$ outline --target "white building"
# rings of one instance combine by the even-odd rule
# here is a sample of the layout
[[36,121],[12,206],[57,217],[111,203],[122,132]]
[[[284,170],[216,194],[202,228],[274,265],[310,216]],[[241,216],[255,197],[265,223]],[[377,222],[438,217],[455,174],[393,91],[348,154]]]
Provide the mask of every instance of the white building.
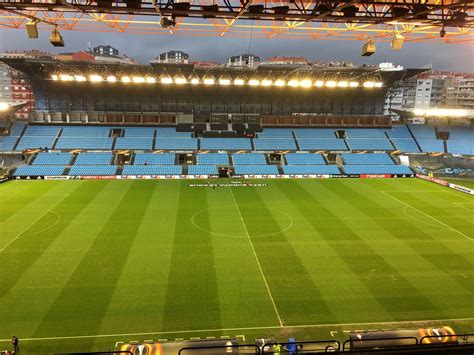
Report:
[[257,56],[253,54],[243,54],[239,55],[236,55],[228,58],[227,66],[230,67],[248,67],[253,68],[257,66],[260,62],[260,58]]

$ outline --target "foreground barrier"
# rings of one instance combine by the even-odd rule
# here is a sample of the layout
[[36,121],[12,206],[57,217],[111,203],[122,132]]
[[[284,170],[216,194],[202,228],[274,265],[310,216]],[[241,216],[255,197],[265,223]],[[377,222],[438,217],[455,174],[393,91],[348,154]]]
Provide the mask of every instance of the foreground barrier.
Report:
[[440,185],[448,187],[467,194],[474,195],[474,190],[463,186],[448,182],[448,181],[428,176],[420,174],[416,174],[416,177],[422,179],[426,181],[432,182]]

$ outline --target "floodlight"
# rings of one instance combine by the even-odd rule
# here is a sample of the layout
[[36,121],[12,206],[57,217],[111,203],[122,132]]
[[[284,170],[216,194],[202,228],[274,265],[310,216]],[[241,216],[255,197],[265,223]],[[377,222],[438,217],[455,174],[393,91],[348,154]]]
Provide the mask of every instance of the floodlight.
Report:
[[318,80],[315,82],[315,86],[318,87],[323,87],[324,85],[324,81],[320,80]]
[[227,86],[231,84],[231,80],[229,79],[219,79],[219,84],[222,85]]
[[[116,77],[112,75],[108,75],[110,76],[107,76],[106,80],[109,82],[113,83],[117,81]],[[126,82],[123,79],[126,77],[122,77],[122,82]]]
[[376,46],[374,41],[370,39],[365,43],[364,44],[362,50],[362,56],[370,56],[376,53]]
[[58,47],[64,47],[64,41],[60,33],[55,26],[52,30],[50,38],[50,42],[53,46]]
[[52,80],[58,81],[57,80],[59,79],[58,75],[54,74],[52,75],[51,76]]
[[205,78],[203,82],[205,86],[206,85],[214,85],[215,81],[213,78]]
[[198,78],[193,78],[192,80],[191,78],[191,83],[192,85],[196,85],[200,83],[198,82],[200,82]]
[[31,20],[25,24],[25,27],[27,31],[28,38],[34,39],[38,38],[38,34],[37,21],[35,20]]
[[249,80],[248,84],[251,86],[258,86],[260,83],[260,81],[256,79],[253,79]]
[[349,86],[349,83],[346,81],[339,81],[337,84],[338,87],[345,88]]
[[354,81],[353,81],[349,83],[349,85],[351,88],[355,88],[359,86],[359,83]]
[[150,76],[146,77],[146,79],[145,79],[147,83],[152,84],[156,83],[156,78],[154,77],[148,77]]
[[375,82],[374,85],[376,88],[379,88],[383,86],[383,82]]
[[61,74],[59,77],[61,81],[72,81],[73,79],[73,77],[71,75],[67,74]]
[[91,82],[100,82],[104,79],[99,75],[93,74],[94,75],[90,75],[89,78]]
[[391,46],[392,50],[398,51],[401,50],[402,47],[405,39],[403,35],[402,35],[398,32],[396,32],[393,37],[392,39]]
[[161,83],[164,84],[171,84],[173,83],[173,79],[170,77],[162,77],[160,80]]
[[244,80],[242,79],[238,79],[240,78],[234,80],[234,85],[240,86],[244,85]]
[[0,102],[0,111],[6,111],[9,107],[9,105],[5,102]]
[[332,80],[326,82],[326,87],[335,87],[337,86],[337,82]]
[[308,79],[304,79],[300,81],[299,85],[302,87],[306,88],[310,88],[312,85],[312,80]]
[[75,75],[75,80],[79,82],[85,82],[87,80],[85,76],[81,75]]
[[145,78],[138,76],[133,76],[132,79],[133,82],[136,83],[143,83],[145,82]]
[[275,81],[274,85],[280,87],[282,87],[286,85],[286,82],[283,80],[281,79],[279,79]]
[[288,81],[288,86],[295,87],[297,87],[299,85],[299,81],[296,79],[292,79]]
[[363,87],[366,88],[373,88],[375,85],[376,84],[372,81],[367,81],[363,83]]
[[272,85],[273,83],[273,81],[268,79],[264,79],[263,81],[262,79],[261,85],[267,87]]

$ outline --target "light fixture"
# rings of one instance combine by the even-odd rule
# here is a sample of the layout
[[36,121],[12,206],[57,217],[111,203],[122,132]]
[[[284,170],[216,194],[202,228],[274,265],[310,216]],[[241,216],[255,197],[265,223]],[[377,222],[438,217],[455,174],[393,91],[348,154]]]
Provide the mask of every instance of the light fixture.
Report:
[[277,79],[274,84],[275,86],[280,87],[284,87],[286,84],[285,80],[281,79]]
[[439,32],[441,38],[444,38],[446,34],[445,26],[443,25],[442,29],[440,30],[440,34]]
[[145,78],[138,76],[133,76],[132,79],[133,82],[136,83],[143,83],[145,82]]
[[315,82],[315,86],[318,87],[323,87],[324,85],[324,81],[320,80],[318,80]]
[[234,85],[240,86],[244,85],[244,80],[239,78],[238,78],[234,80]]
[[363,87],[366,88],[371,88],[375,87],[375,83],[372,81],[367,81],[363,83]]
[[86,77],[82,75],[75,75],[75,80],[79,82],[84,82],[86,81]]
[[267,87],[272,85],[273,83],[273,81],[269,79],[264,79],[263,81],[262,79],[261,85]]
[[375,82],[374,85],[376,88],[381,88],[383,86],[383,82]]
[[359,82],[351,81],[349,84],[349,85],[351,88],[355,88],[359,86]]
[[9,107],[9,105],[5,102],[0,102],[0,111],[6,111]]
[[53,46],[58,47],[64,47],[64,41],[60,33],[55,26],[52,30],[50,38],[50,42]]
[[312,84],[312,80],[308,79],[304,79],[300,81],[299,85],[304,88],[309,88],[311,87],[313,83]]
[[220,80],[219,78],[219,84],[225,86],[227,86],[231,84],[231,80],[229,79],[225,79],[221,78]]
[[59,79],[58,75],[54,74],[52,75],[51,76],[52,80],[58,81],[57,80]]
[[292,79],[288,81],[288,86],[293,87],[297,87],[299,85],[299,81],[296,79]]
[[337,82],[332,80],[328,81],[326,81],[326,87],[335,87],[337,86]]
[[206,85],[214,85],[215,81],[213,78],[205,78],[203,82],[205,86]]
[[364,44],[362,50],[362,56],[370,56],[374,54],[375,54],[376,50],[375,42],[371,39],[370,39],[365,43]]
[[345,88],[349,86],[349,83],[346,81],[339,81],[337,84],[338,87]]
[[104,79],[99,75],[95,74],[93,74],[89,76],[89,80],[92,82],[100,82]]
[[176,76],[174,82],[179,85],[182,85],[187,83],[187,79],[186,78],[182,76],[178,76],[177,78]]
[[124,83],[129,83],[131,82],[131,78],[128,76],[122,76],[121,81]]
[[399,33],[400,32],[395,32],[392,39],[391,46],[392,50],[398,51],[401,50],[405,40],[404,36]]
[[160,24],[162,28],[169,28],[175,26],[175,22],[173,18],[169,17],[161,17],[160,20]]
[[191,80],[191,84],[194,85],[200,84],[198,83],[200,82],[198,78],[192,78]]
[[162,77],[160,80],[161,83],[164,84],[171,84],[173,83],[173,79],[170,77]]
[[61,81],[72,81],[73,79],[73,77],[71,75],[67,74],[61,74],[59,77]]
[[116,77],[112,75],[108,75],[110,76],[107,76],[106,80],[111,83],[113,83],[117,81]]
[[27,31],[28,38],[33,39],[39,38],[38,37],[37,21],[35,20],[29,20],[25,25],[25,27]]
[[248,84],[251,86],[258,86],[260,83],[260,81],[256,79],[253,79],[249,80]]
[[147,83],[152,84],[156,83],[156,78],[154,77],[147,76],[146,79],[145,79]]

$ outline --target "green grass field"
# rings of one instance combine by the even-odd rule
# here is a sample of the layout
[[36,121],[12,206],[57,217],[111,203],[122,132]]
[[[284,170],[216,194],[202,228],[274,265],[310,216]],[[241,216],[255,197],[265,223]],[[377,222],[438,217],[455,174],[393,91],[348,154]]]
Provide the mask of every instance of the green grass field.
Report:
[[11,181],[0,186],[0,349],[9,348],[10,336],[18,335],[23,353],[41,354],[56,351],[112,350],[116,341],[245,335],[247,340],[263,336],[287,337],[293,335],[300,339],[341,339],[346,329],[416,328],[428,324],[452,325],[457,331],[474,331],[474,197],[447,188],[416,179],[358,179],[288,180],[257,180],[268,187],[189,187],[194,181]]

